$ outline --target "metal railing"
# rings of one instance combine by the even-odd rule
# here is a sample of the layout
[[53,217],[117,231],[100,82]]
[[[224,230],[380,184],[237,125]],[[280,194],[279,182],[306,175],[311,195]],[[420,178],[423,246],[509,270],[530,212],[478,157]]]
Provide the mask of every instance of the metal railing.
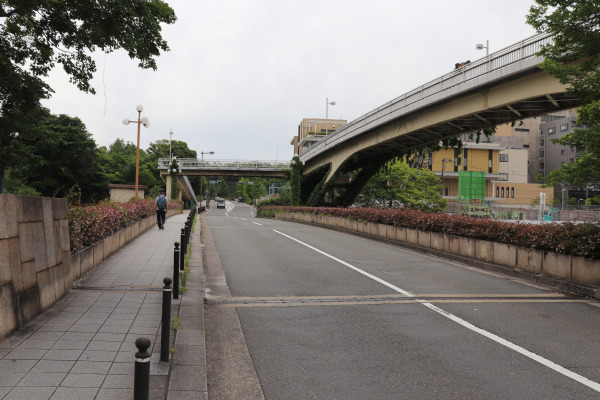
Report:
[[[178,158],[177,161],[180,169],[241,169],[264,170],[288,170],[291,168],[290,161],[261,161],[255,160],[251,161],[243,160],[202,160],[187,158]],[[168,169],[171,164],[171,159],[167,158],[160,158],[158,161],[158,169]]]
[[[486,75],[490,76],[489,82],[508,76],[507,67],[512,66],[525,69],[531,69],[530,63],[522,66],[524,60],[531,59],[534,66],[543,60],[535,54],[544,46],[551,43],[552,39],[549,33],[541,33],[533,36],[500,50],[472,63],[467,64],[404,94],[380,106],[352,121],[300,155],[301,159],[305,161],[313,157],[325,148],[352,137],[366,130],[371,129],[401,115],[445,98],[455,96],[464,91],[472,89],[472,86],[466,84]],[[515,73],[519,71],[511,71]]]

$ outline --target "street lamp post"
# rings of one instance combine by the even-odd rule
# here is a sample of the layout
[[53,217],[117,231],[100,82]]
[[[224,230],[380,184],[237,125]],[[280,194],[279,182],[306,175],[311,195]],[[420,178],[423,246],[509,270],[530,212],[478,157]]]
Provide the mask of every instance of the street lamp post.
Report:
[[201,152],[201,158],[203,162],[203,155],[206,154],[214,155],[214,151],[210,151],[208,152]]
[[481,50],[485,48],[486,50],[486,56],[490,55],[489,54],[489,40],[486,40],[486,44],[484,47],[484,45],[480,43],[476,44],[476,49]]
[[128,125],[130,123],[137,123],[137,139],[136,162],[136,168],[135,189],[135,198],[138,199],[139,174],[139,158],[140,136],[140,125],[143,124],[147,129],[150,125],[149,121],[147,117],[141,117],[141,112],[143,111],[143,107],[141,104],[136,106],[136,110],[138,111],[138,121],[133,120],[129,120],[129,118],[125,118],[121,121],[124,125]]
[[441,177],[442,193],[442,197],[444,192],[443,180],[445,168],[445,165],[447,162],[451,162],[452,160],[448,158],[444,158],[443,160],[442,158],[442,170]]
[[170,134],[169,145],[169,158],[172,163],[172,149],[171,144],[173,133],[172,129],[170,129],[169,136]]
[[328,98],[326,98],[326,136],[328,136],[328,106],[331,105],[336,105],[336,102],[333,101],[331,102],[328,101]]

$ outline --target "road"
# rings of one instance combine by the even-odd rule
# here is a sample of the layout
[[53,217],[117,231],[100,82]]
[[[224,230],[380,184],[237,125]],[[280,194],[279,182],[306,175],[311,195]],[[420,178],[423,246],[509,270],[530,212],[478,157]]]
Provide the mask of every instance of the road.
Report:
[[205,313],[209,399],[583,399],[600,399],[600,310],[598,301],[564,295],[544,287],[479,270],[460,264],[410,251],[385,243],[317,227],[274,220],[253,218],[249,206],[228,201],[226,209],[214,209],[204,215],[203,234],[208,285]]

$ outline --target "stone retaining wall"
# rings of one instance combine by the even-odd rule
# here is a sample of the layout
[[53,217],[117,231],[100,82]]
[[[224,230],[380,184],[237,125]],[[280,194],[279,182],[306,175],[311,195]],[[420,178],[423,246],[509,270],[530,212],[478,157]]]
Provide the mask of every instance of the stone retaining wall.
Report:
[[[72,255],[70,249],[67,206],[66,199],[21,196],[0,194],[0,340],[28,322],[51,306],[72,288],[73,282],[128,242],[151,227],[156,226],[156,216],[150,216],[92,246]],[[167,217],[180,213],[182,210],[169,210]]]
[[[600,260],[595,260],[488,241],[424,231],[367,222],[354,221],[338,217],[310,214],[286,213],[277,213],[276,218],[286,220],[331,227],[400,242],[420,248],[456,256],[484,264],[491,264],[523,271],[534,276],[545,276],[582,285],[578,287],[556,283],[557,288],[568,288],[579,293],[600,298]],[[539,282],[549,282],[540,278]]]

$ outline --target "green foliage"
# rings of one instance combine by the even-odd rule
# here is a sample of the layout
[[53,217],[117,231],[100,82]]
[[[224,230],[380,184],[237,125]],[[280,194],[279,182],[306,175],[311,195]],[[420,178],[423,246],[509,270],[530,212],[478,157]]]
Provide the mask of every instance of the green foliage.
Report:
[[531,25],[539,32],[548,32],[552,34],[553,43],[545,46],[538,54],[546,58],[540,67],[569,87],[568,92],[582,100],[583,105],[579,112],[578,125],[587,126],[587,129],[577,129],[572,133],[552,142],[578,149],[578,157],[574,162],[565,164],[559,169],[550,173],[544,180],[546,186],[552,186],[562,181],[576,186],[586,186],[600,182],[600,165],[597,161],[600,156],[600,78],[600,53],[597,48],[600,41],[600,32],[597,28],[599,22],[600,6],[598,2],[586,0],[536,0],[536,5],[532,6],[527,17],[527,23]]
[[123,48],[132,59],[138,59],[140,67],[156,69],[155,57],[169,48],[161,35],[161,23],[172,24],[176,19],[174,11],[163,0],[133,0],[124,2],[66,1],[45,0],[31,1],[6,0],[0,3],[0,184],[7,169],[31,155],[28,148],[21,140],[26,137],[31,138],[41,134],[40,122],[47,113],[41,105],[41,101],[50,97],[53,90],[43,79],[56,64],[61,64],[73,83],[84,92],[95,93],[90,83],[97,66],[91,55],[97,48],[107,53]]
[[405,162],[397,161],[390,163],[382,168],[379,173],[372,177],[357,198],[355,202],[365,207],[407,207],[432,212],[443,211],[446,206],[446,200],[441,197],[441,187],[440,182],[433,172],[422,169],[411,168]]
[[10,167],[10,176],[20,182],[17,187],[24,188],[48,197],[66,197],[73,187],[78,186],[82,200],[86,202],[93,200],[99,201],[107,197],[108,191],[106,177],[100,165],[102,158],[94,140],[80,119],[63,115],[55,116],[46,111],[38,126],[36,135],[23,135],[19,137],[20,145],[28,152],[28,158],[26,163],[21,162]]

